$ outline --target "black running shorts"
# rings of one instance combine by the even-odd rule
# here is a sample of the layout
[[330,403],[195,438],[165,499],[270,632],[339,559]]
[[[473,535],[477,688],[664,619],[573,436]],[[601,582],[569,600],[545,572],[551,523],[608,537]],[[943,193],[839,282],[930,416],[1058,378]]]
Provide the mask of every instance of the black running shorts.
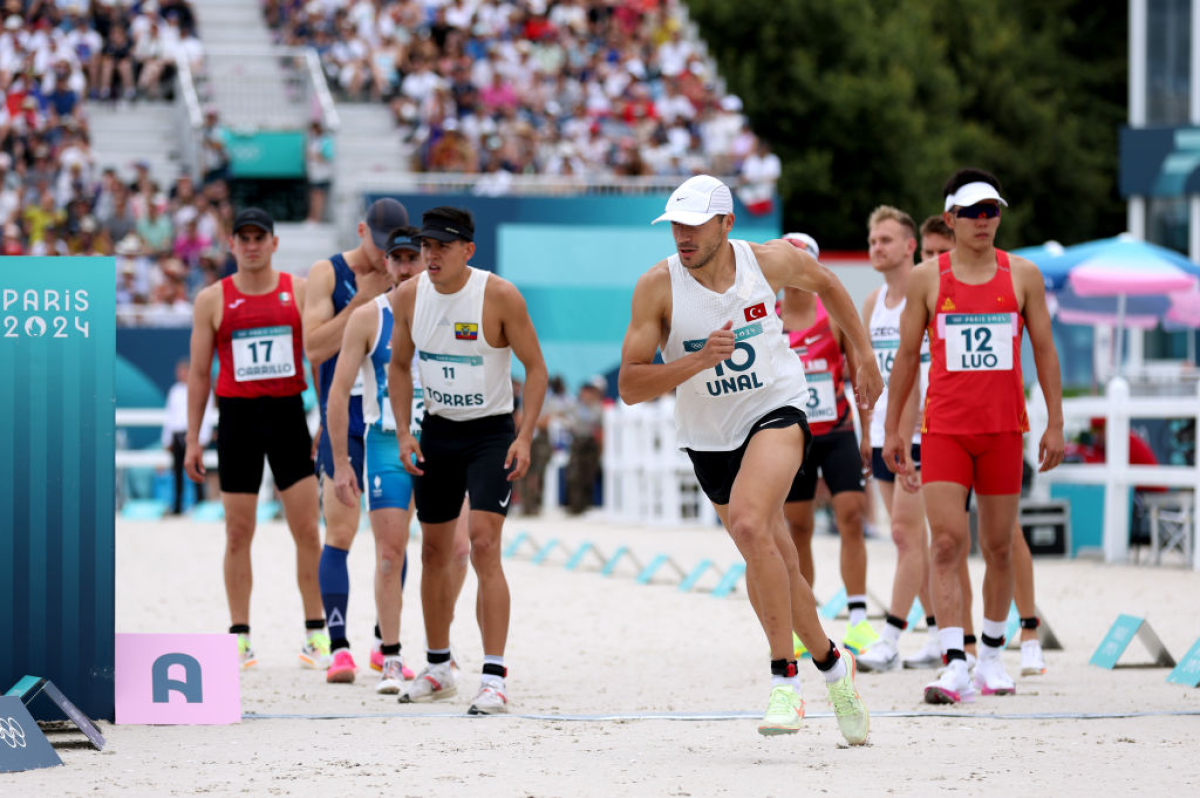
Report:
[[282,492],[304,478],[314,476],[314,464],[311,454],[312,443],[301,395],[284,397],[258,397],[252,398],[218,397],[219,421],[217,440],[220,488],[225,493],[258,493],[262,480],[264,455],[268,461],[277,487]]
[[506,414],[462,421],[452,421],[428,413],[424,420],[420,440],[424,462],[419,464],[425,474],[414,479],[414,493],[418,517],[421,522],[434,524],[452,521],[460,515],[464,494],[468,495],[471,509],[507,515],[512,493],[512,485],[504,465],[508,451],[515,438],[515,429],[512,414]]
[[730,451],[703,451],[685,450],[692,461],[698,482],[708,498],[716,505],[727,505],[746,450],[752,437],[760,430],[766,428],[781,428],[797,424],[801,427],[804,438],[804,460],[807,460],[812,438],[805,415],[800,409],[790,406],[785,406],[771,411],[755,422],[745,440],[737,449]]
[[[874,447],[872,451],[872,474],[879,481],[891,483],[895,482],[895,475],[887,466],[882,456],[882,447]],[[920,470],[921,462],[921,444],[915,443],[911,445],[910,455],[915,469]]]
[[812,501],[815,496],[818,474],[824,478],[832,496],[847,491],[864,492],[865,481],[862,471],[862,459],[855,433],[851,431],[832,432],[815,437],[801,468],[793,482],[786,501],[791,502]]

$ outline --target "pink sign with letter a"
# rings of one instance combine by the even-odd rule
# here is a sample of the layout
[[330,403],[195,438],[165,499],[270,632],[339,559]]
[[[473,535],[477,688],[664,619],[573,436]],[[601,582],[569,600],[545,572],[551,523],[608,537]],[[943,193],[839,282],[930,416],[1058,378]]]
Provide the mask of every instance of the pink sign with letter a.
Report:
[[237,637],[230,634],[116,634],[115,640],[115,719],[118,724],[175,725],[226,724],[240,722],[241,714]]

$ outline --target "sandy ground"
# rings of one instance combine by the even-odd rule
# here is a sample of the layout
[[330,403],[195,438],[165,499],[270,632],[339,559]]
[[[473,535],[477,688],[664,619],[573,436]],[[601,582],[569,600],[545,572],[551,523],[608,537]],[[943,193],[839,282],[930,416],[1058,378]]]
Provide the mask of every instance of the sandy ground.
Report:
[[[405,706],[372,691],[377,676],[365,667],[373,620],[371,534],[363,532],[351,554],[350,636],[362,671],[353,685],[326,685],[322,674],[297,668],[302,613],[293,580],[291,540],[281,522],[262,526],[255,544],[254,639],[260,665],[242,676],[244,719],[240,725],[216,727],[101,726],[110,744],[102,754],[84,747],[62,747],[65,768],[0,776],[0,796],[328,795],[469,796],[780,796],[797,792],[859,795],[998,794],[1086,796],[1124,794],[1200,795],[1200,691],[1167,684],[1165,668],[1125,668],[1109,671],[1086,664],[1111,622],[1122,612],[1145,616],[1177,658],[1200,636],[1200,573],[1170,567],[1122,566],[1048,559],[1037,560],[1038,603],[1066,650],[1048,653],[1048,674],[1018,679],[1018,695],[951,708],[929,707],[920,700],[931,670],[860,675],[860,690],[873,714],[870,745],[855,749],[843,745],[815,667],[801,665],[808,715],[799,735],[764,739],[754,729],[769,691],[764,640],[742,589],[727,598],[678,591],[665,571],[656,585],[636,585],[630,562],[606,579],[591,558],[573,572],[563,568],[568,554],[586,540],[607,554],[625,544],[644,562],[666,553],[686,571],[706,557],[724,569],[739,558],[721,530],[616,526],[597,519],[510,519],[506,537],[525,531],[538,542],[563,541],[540,566],[530,562],[530,547],[505,562],[514,598],[508,658],[513,716],[481,719],[463,715],[476,688],[481,654],[473,618],[474,580],[468,578],[452,635],[465,667],[460,696],[444,704]],[[222,632],[228,623],[221,579],[222,527],[185,521],[118,523],[117,629],[124,632]],[[870,540],[870,592],[888,597],[895,555],[888,540]],[[817,535],[817,596],[830,596],[837,588],[837,538]],[[401,638],[409,659],[419,661],[424,642],[415,581],[410,582]],[[1148,655],[1135,640],[1122,662],[1145,662]],[[906,653],[924,642],[922,631],[901,640]],[[845,621],[827,622],[830,635],[840,640]],[[1018,653],[1005,654],[1012,674],[1018,673]],[[699,586],[710,589],[717,579],[711,573]],[[971,562],[977,579],[983,563]]]

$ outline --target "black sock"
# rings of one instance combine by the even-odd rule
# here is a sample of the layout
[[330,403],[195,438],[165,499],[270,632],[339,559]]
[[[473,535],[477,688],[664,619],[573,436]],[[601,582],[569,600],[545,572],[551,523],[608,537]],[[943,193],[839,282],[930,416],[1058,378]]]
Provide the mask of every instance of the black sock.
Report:
[[229,634],[239,634],[250,635],[250,626],[246,624],[234,624],[229,627]]
[[830,639],[828,653],[824,659],[818,660],[814,653],[813,658],[813,662],[819,671],[823,672],[827,672],[833,668],[841,657],[840,651]]
[[400,642],[395,644],[383,644],[381,647],[381,652],[384,657],[395,656],[399,656],[401,651],[401,646]]
[[330,645],[331,652],[343,649],[350,649],[350,644],[347,638],[342,637],[331,640],[331,647]]
[[325,625],[324,618],[319,618],[315,619],[306,619],[305,624],[306,630],[315,631],[324,629]]

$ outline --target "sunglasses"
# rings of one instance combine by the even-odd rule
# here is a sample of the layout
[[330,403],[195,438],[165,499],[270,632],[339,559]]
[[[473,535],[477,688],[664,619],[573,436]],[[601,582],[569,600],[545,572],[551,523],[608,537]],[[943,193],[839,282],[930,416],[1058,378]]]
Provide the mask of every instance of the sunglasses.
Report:
[[1000,214],[1000,208],[998,204],[984,202],[965,207],[960,207],[956,212],[957,218],[976,219],[984,218],[986,219],[997,218]]

